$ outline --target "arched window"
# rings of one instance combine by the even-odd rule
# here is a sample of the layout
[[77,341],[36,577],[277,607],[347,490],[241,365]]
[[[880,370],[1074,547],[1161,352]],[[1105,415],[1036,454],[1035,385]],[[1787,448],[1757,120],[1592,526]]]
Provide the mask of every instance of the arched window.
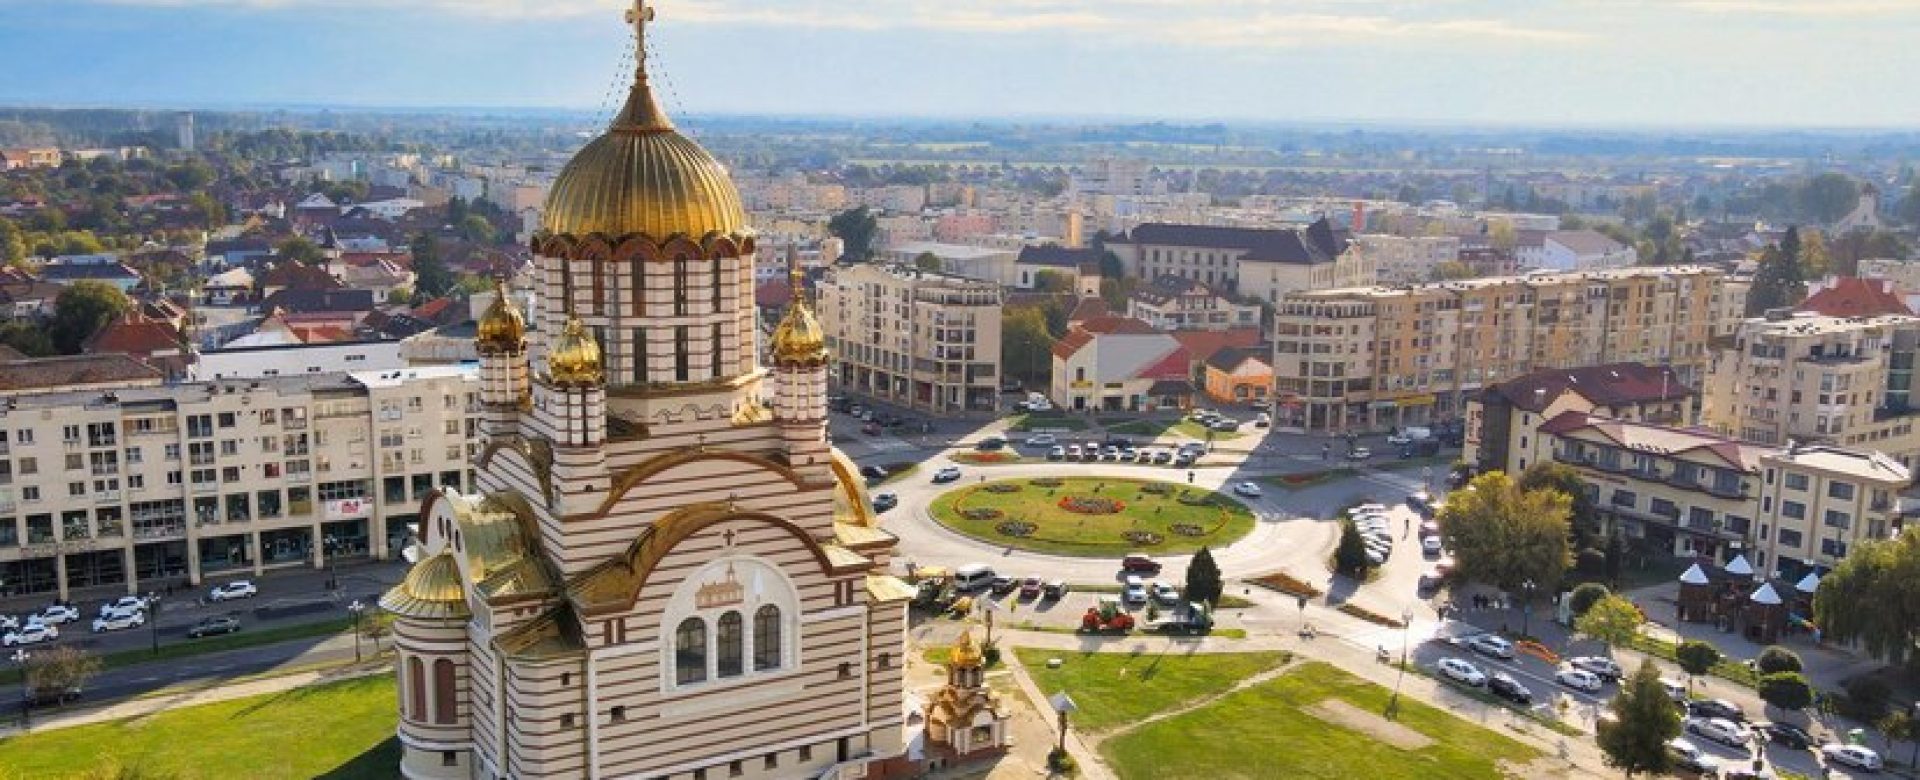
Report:
[[717,642],[718,647],[717,676],[723,678],[738,676],[744,672],[743,657],[744,635],[743,620],[739,612],[729,611],[722,615],[718,621]]
[[699,618],[687,618],[680,623],[676,631],[675,650],[676,681],[679,685],[700,682],[706,680],[706,628],[703,620]]
[[423,723],[426,719],[426,676],[423,662],[417,657],[408,658],[406,674],[409,694],[408,719]]
[[756,611],[754,619],[754,671],[761,671],[777,669],[782,666],[782,637],[780,609],[776,606],[766,604]]
[[434,662],[434,677],[433,681],[434,695],[434,722],[440,724],[450,724],[455,722],[456,699],[455,694],[455,670],[453,662],[447,659],[439,659]]

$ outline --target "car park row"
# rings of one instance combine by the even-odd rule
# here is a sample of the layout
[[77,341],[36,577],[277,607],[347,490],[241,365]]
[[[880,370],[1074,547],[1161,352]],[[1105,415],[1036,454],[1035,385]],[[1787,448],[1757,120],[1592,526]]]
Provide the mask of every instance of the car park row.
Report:
[[[60,637],[59,626],[79,621],[83,616],[77,607],[64,603],[54,603],[24,617],[0,616],[0,647],[20,647],[54,641]],[[151,597],[128,595],[103,603],[89,627],[96,634],[141,627],[147,624],[153,606]],[[207,600],[216,603],[258,595],[257,587],[248,580],[238,580],[211,587]],[[198,636],[221,631],[196,633],[190,631],[189,636]]]

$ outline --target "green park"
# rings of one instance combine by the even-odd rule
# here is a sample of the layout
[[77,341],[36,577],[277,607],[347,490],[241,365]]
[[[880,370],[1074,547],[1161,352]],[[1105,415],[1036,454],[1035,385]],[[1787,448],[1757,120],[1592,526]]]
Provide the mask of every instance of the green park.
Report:
[[988,543],[1038,552],[1093,557],[1123,555],[1128,553],[1185,554],[1205,546],[1217,549],[1238,540],[1252,530],[1255,517],[1243,504],[1208,490],[1166,482],[1101,477],[1097,478],[1037,478],[997,480],[955,489],[935,498],[930,507],[931,515],[944,526]]

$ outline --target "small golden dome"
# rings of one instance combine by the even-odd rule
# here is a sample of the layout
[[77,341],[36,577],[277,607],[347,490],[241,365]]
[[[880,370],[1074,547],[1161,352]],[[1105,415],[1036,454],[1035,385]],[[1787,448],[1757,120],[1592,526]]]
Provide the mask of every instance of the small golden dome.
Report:
[[482,351],[509,352],[519,350],[524,346],[525,332],[525,322],[522,314],[512,300],[511,294],[503,280],[496,280],[494,291],[496,297],[478,324],[476,340]]
[[982,652],[974,642],[971,635],[971,628],[967,628],[963,633],[959,641],[951,650],[949,660],[951,666],[964,668],[981,666],[984,662]]
[[823,329],[806,304],[796,298],[775,330],[771,338],[772,355],[776,365],[822,365],[827,357]]
[[548,371],[553,381],[563,384],[597,384],[603,380],[604,374],[600,347],[581,321],[575,316],[570,315],[557,342],[552,347],[547,357]]
[[419,601],[434,603],[457,603],[466,601],[461,575],[456,561],[452,554],[444,552],[419,563],[410,569],[401,586],[406,594]]

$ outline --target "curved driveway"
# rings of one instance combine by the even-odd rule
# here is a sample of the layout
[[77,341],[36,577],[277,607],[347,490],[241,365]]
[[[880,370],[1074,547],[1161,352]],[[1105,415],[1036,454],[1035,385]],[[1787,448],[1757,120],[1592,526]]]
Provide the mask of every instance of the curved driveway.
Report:
[[[916,473],[874,490],[898,495],[899,505],[881,515],[881,525],[901,539],[896,554],[902,568],[907,560],[919,565],[955,566],[986,562],[1002,574],[1095,583],[1118,581],[1118,558],[1091,558],[1038,553],[993,545],[953,531],[932,520],[927,507],[937,495],[970,482],[1055,476],[1072,477],[1103,476],[1185,483],[1185,470],[1166,467],[1107,463],[1042,463],[982,466],[955,464],[945,451],[928,459]],[[1330,554],[1337,537],[1337,525],[1308,516],[1279,502],[1279,492],[1265,487],[1265,495],[1259,498],[1234,497],[1253,509],[1257,522],[1250,533],[1223,550],[1214,550],[1215,559],[1228,577],[1246,577],[1284,569],[1319,571],[1318,561]],[[1247,479],[1247,473],[1235,468],[1207,467],[1194,469],[1194,486],[1223,491],[1223,483]],[[1163,578],[1182,581],[1190,555],[1154,556],[1164,563]],[[930,483],[932,470],[949,465],[959,465],[963,473],[962,482],[943,485]]]

